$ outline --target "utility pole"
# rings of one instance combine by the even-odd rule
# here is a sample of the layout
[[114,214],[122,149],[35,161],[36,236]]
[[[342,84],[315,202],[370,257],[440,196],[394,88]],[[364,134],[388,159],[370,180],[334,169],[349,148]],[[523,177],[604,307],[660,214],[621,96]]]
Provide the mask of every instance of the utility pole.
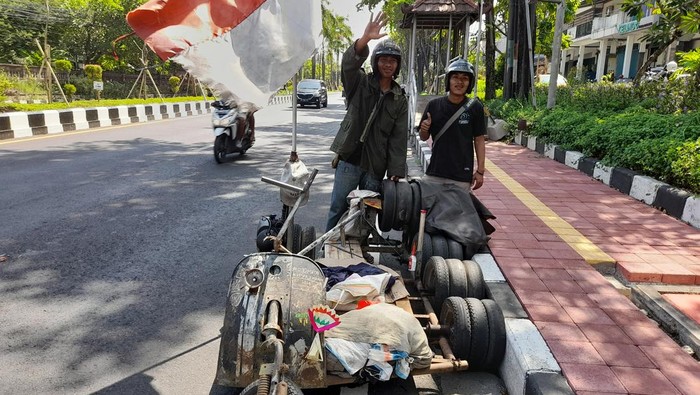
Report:
[[550,65],[550,79],[548,89],[547,109],[550,109],[554,107],[556,100],[556,92],[561,56],[561,44],[566,7],[566,0],[559,0],[556,13],[554,37],[553,40],[552,57]]
[[[532,97],[532,101],[533,107],[537,107],[535,87],[534,84],[534,57],[532,25],[531,16],[531,9],[534,11],[534,3],[531,7],[528,0],[524,0],[525,2],[525,8],[524,6],[526,24],[527,40],[528,49],[527,54],[528,57],[527,62],[529,65],[529,75],[530,89]],[[533,17],[535,13],[532,11]]]
[[509,0],[509,15],[507,37],[506,58],[504,82],[503,98],[507,100],[514,97],[513,87],[514,79],[513,80],[514,72],[515,44],[515,37],[517,16],[516,9],[516,0]]

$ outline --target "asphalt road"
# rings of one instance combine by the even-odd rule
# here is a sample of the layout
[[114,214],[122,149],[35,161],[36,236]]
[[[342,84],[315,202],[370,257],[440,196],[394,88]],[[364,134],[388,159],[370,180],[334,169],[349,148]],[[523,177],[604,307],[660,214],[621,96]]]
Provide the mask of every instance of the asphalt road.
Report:
[[[262,176],[278,178],[291,150],[292,110],[288,104],[268,107],[257,113],[257,144],[244,156],[217,166],[212,153],[213,136],[209,115],[108,128],[0,143],[0,255],[8,258],[0,264],[0,394],[37,393],[67,394],[114,393],[207,394],[213,380],[228,283],[235,264],[247,253],[255,252],[254,237],[260,215],[282,214],[278,188],[259,181]],[[345,110],[338,94],[325,109],[305,108],[298,110],[297,151],[307,166],[320,168],[307,206],[300,209],[296,218],[300,225],[324,228],[332,180],[329,146]]]

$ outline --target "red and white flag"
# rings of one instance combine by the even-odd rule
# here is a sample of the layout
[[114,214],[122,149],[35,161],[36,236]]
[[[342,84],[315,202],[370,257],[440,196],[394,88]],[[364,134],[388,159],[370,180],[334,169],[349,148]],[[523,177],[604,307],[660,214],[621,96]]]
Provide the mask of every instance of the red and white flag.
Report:
[[317,0],[151,0],[126,15],[127,22],[138,36],[163,60],[170,59],[182,65],[188,72],[211,88],[222,99],[232,99],[241,104],[248,102],[258,107],[266,106],[271,96],[292,77],[321,43],[321,2]]

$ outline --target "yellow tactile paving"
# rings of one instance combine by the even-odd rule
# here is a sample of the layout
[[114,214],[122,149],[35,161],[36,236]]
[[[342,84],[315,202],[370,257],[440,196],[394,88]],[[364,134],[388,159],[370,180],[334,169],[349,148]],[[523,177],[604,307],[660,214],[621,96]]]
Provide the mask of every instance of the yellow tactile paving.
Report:
[[486,158],[486,163],[488,171],[505,186],[524,204],[573,249],[589,264],[615,263],[615,260],[604,252],[567,222],[559,216],[525,188],[492,162]]

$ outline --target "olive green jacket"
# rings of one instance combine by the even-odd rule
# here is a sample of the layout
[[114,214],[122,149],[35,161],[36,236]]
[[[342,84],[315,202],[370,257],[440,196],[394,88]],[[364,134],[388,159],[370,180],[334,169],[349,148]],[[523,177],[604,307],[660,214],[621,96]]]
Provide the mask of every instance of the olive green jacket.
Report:
[[375,105],[380,100],[381,92],[378,79],[371,74],[367,75],[361,67],[369,54],[369,49],[365,48],[360,54],[356,53],[354,42],[342,57],[342,80],[348,105],[347,111],[336,136],[331,146],[331,150],[344,160],[350,157],[362,140],[361,168],[376,175],[378,179],[383,179],[385,175],[405,177],[408,129],[408,102],[403,89],[393,80],[391,88],[384,96],[376,111],[376,115],[363,137],[364,131]]

